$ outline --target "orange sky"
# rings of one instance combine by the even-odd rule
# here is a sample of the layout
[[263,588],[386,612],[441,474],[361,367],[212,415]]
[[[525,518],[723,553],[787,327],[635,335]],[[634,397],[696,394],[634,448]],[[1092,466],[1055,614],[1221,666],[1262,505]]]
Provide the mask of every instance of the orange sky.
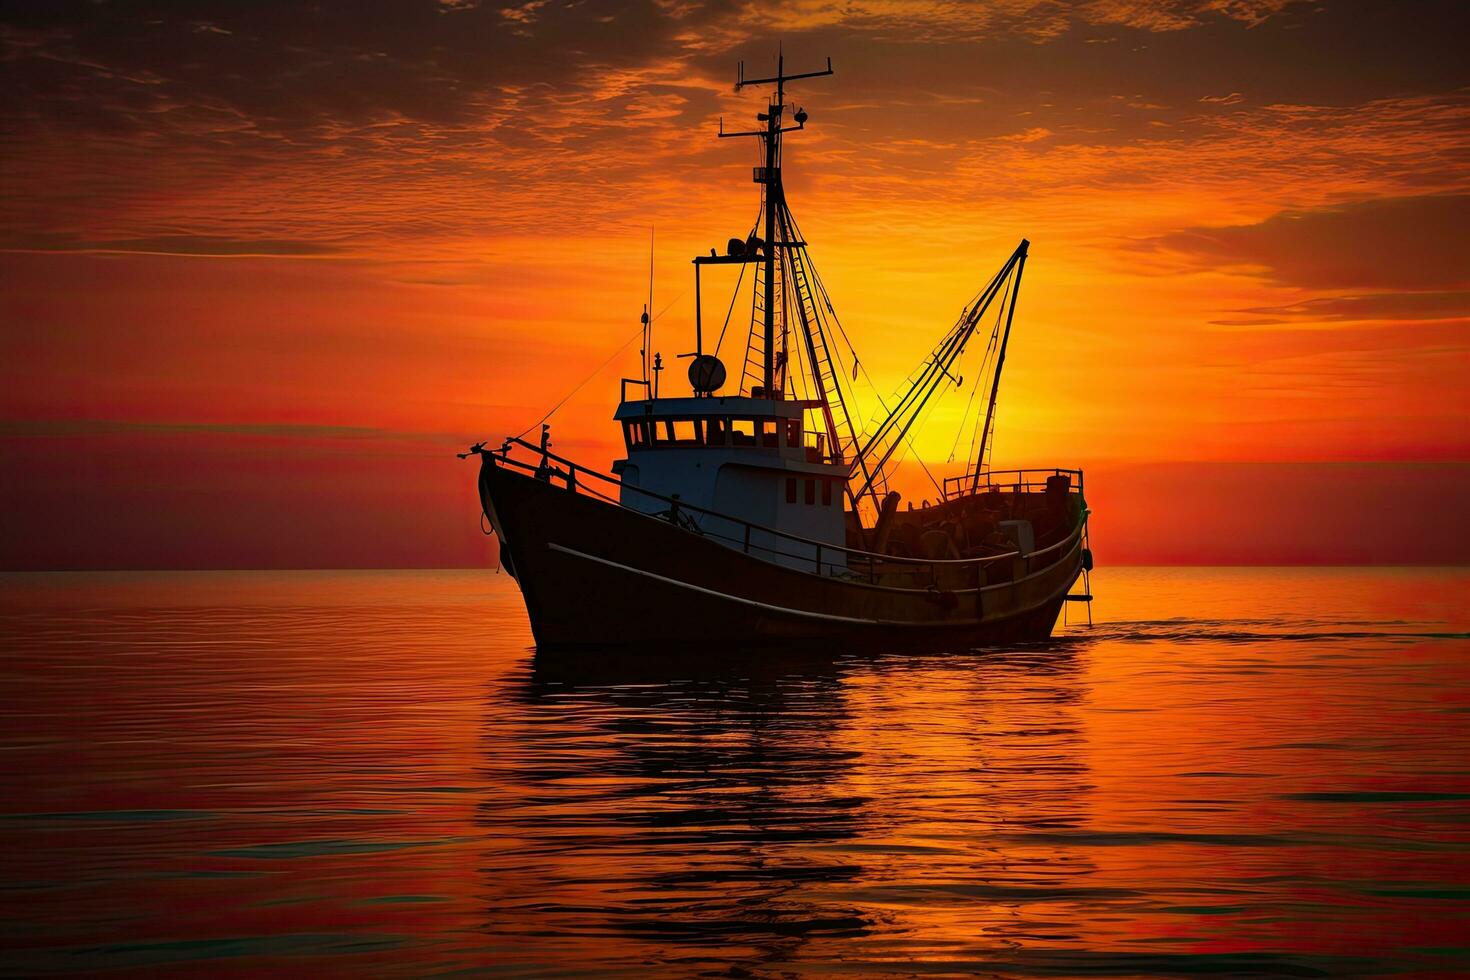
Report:
[[[779,41],[797,68],[831,56],[838,74],[794,89],[812,122],[788,143],[787,194],[844,323],[886,398],[1023,235],[1033,241],[999,413],[995,465],[1085,465],[1102,561],[1463,561],[1470,552],[1467,324],[1470,320],[1470,95],[1457,43],[1467,25],[1459,7],[1276,2],[783,4],[780,13],[694,2],[399,3],[371,13],[359,4],[269,5],[183,16],[167,5],[58,4],[3,16],[5,150],[0,155],[0,434],[5,446],[1,567],[474,565],[491,553],[476,531],[471,468],[451,456],[468,442],[523,430],[635,332],[646,292],[647,228],[657,227],[657,346],[667,357],[692,348],[690,257],[749,229],[757,204],[751,142],[714,139],[718,119],[744,127],[762,96],[731,92],[736,60],[767,68]],[[636,371],[632,347],[556,414],[557,448],[597,466],[611,460],[616,378]],[[939,416],[918,445],[942,461],[954,435]],[[705,316],[719,320],[726,300],[710,280]],[[724,357],[738,363],[738,312]]]

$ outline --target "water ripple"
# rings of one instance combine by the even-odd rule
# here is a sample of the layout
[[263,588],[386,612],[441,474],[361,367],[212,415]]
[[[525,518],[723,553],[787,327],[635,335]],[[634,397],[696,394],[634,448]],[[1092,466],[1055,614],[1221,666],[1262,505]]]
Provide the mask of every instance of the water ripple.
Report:
[[6,576],[0,586],[3,656],[0,839],[7,857],[0,886],[0,973],[25,976],[106,971],[638,977],[846,975],[1153,976],[1446,975],[1470,970],[1463,929],[1470,906],[1470,646],[1462,601],[1470,576],[1448,570],[1189,570],[1102,570],[1093,577],[1098,625],[1020,649],[859,656],[815,648],[798,658],[535,656],[514,583],[487,573],[238,573]]

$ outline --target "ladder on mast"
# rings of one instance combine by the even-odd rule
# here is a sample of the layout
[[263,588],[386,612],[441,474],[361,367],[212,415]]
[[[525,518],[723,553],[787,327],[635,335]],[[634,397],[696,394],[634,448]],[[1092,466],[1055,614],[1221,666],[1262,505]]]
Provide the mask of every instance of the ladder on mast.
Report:
[[[862,475],[876,513],[881,505],[867,459],[858,453],[857,438],[830,351],[828,340],[811,285],[804,246],[796,241],[789,215],[783,205],[782,212],[783,233],[790,244],[785,253],[790,265],[789,275],[796,297],[797,308],[806,345],[809,366],[820,402],[832,458],[854,465]],[[853,492],[850,483],[846,488],[855,513],[861,498]]]
[[[740,389],[742,394],[749,395],[753,387],[762,384],[765,360],[764,337],[764,326],[766,315],[764,299],[765,293],[765,262],[755,262],[754,293],[750,333],[747,342]],[[782,300],[784,284],[781,263],[777,261],[774,265],[775,273],[775,283],[773,290],[776,300],[772,314],[774,336],[780,338],[783,333],[784,310]]]
[[807,349],[809,365],[822,408],[824,420],[833,456],[845,456],[848,448],[839,431],[832,404],[834,394],[841,407],[842,396],[810,289],[801,248],[790,248],[786,253],[791,266],[790,276],[794,289],[798,312]]

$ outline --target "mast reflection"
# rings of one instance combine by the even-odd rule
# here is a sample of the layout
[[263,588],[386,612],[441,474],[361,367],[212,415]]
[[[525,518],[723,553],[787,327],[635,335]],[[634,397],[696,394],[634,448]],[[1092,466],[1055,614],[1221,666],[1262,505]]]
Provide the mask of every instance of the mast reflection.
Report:
[[[696,667],[663,661],[536,656],[516,679],[490,694],[490,711],[511,699],[521,723],[509,732],[498,722],[484,744],[484,766],[495,793],[479,806],[477,821],[490,832],[486,931],[545,939],[524,952],[538,962],[592,958],[606,963],[775,964],[820,954],[809,948],[839,941],[855,952],[866,935],[902,924],[908,905],[959,902],[988,918],[987,931],[1021,926],[1014,912],[982,912],[1008,890],[1034,887],[1037,874],[1058,877],[1045,849],[986,847],[983,836],[1082,822],[1087,784],[1074,708],[1082,693],[1073,651],[1055,646],[1044,651],[886,658],[813,657],[774,664],[755,657]],[[966,880],[936,880],[940,868],[952,873],[956,848],[970,851]]]

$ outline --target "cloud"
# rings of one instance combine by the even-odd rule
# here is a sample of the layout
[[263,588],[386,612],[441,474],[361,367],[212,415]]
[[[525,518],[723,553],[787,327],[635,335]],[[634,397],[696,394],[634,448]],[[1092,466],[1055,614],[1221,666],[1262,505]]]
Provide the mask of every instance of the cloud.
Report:
[[447,444],[456,444],[466,441],[465,435],[456,433],[400,431],[375,427],[339,425],[260,423],[223,424],[180,422],[143,422],[101,419],[33,420],[0,420],[0,438],[15,439],[23,438],[96,437],[131,433],[192,435],[239,436],[310,441],[331,440],[361,440],[379,442],[412,441]]
[[[1143,4],[1126,0],[1008,0],[979,4],[913,0],[854,0],[841,4],[806,0],[768,9],[723,3],[628,0],[453,3],[407,0],[366,10],[353,0],[326,0],[306,6],[266,2],[220,6],[205,20],[160,0],[121,4],[59,1],[8,8],[0,18],[0,51],[7,65],[7,86],[0,109],[15,122],[50,122],[96,130],[131,132],[206,130],[227,138],[325,136],[331,128],[397,118],[442,125],[479,123],[514,101],[540,103],[554,91],[596,95],[621,73],[678,63],[709,80],[728,76],[731,55],[767,57],[774,38],[784,36],[803,49],[839,46],[850,60],[878,50],[901,71],[910,57],[934,73],[991,85],[1011,77],[1027,92],[1145,91],[1150,103],[1165,103],[1163,86],[1192,104],[1234,91],[1242,77],[1251,78],[1253,98],[1314,100],[1325,83],[1336,97],[1394,87],[1400,92],[1453,89],[1459,83],[1459,58],[1445,21],[1461,15],[1454,4],[1429,0],[1410,18],[1354,6],[1320,9],[1287,0],[1172,0]],[[1134,49],[1127,59],[1094,42],[1122,39]],[[1390,28],[1396,43],[1386,48],[1379,41]],[[1190,72],[1162,70],[1186,62]]]
[[[380,6],[369,12],[350,0],[327,0],[304,9],[290,4],[254,3],[216,9],[206,23],[180,14],[171,3],[147,2],[119,5],[61,2],[14,10],[1,38],[14,82],[13,98],[39,112],[77,124],[98,124],[105,115],[121,128],[150,130],[180,110],[242,120],[253,132],[282,134],[303,133],[331,121],[363,122],[395,116],[443,123],[480,117],[488,97],[507,87],[530,86],[583,75],[590,69],[640,65],[668,51],[677,25],[650,0],[621,0],[595,5],[621,29],[610,29],[588,10],[571,9],[552,19],[535,4],[442,5],[424,0]],[[555,28],[536,22],[545,16]]]
[[320,257],[338,254],[332,246],[312,241],[284,239],[236,239],[211,235],[179,234],[138,238],[88,241],[69,234],[38,233],[0,236],[0,250],[11,251],[117,253],[213,257]]
[[[1284,211],[1256,224],[1214,228],[1194,227],[1150,239],[1144,245],[1184,255],[1200,266],[1241,270],[1257,274],[1277,284],[1312,289],[1393,290],[1456,290],[1470,285],[1470,238],[1464,231],[1470,224],[1470,194],[1444,194],[1376,199],[1303,211]],[[1364,299],[1340,298],[1338,314],[1355,303],[1363,307]]]
[[1291,0],[1153,0],[1147,4],[1123,0],[1088,0],[1070,3],[1056,0],[993,0],[983,3],[923,2],[919,0],[851,0],[837,5],[827,0],[799,0],[777,6],[748,10],[739,23],[751,33],[781,34],[835,27],[918,44],[954,42],[971,43],[999,37],[1014,37],[1045,42],[1084,25],[1127,28],[1149,33],[1176,32],[1223,20],[1252,26],[1261,24],[1293,4]]
[[[21,190],[0,205],[0,239],[50,234],[147,251],[146,240],[178,234],[221,242],[303,242],[301,249],[264,247],[272,254],[433,248],[503,233],[635,224],[743,189],[721,181],[736,147],[712,140],[706,126],[722,113],[749,114],[760,95],[728,92],[735,59],[769,67],[777,29],[795,60],[833,55],[840,77],[832,88],[802,88],[816,119],[800,148],[823,152],[823,172],[881,205],[963,197],[982,207],[1003,198],[1105,188],[1309,180],[1323,189],[1376,163],[1376,184],[1438,187],[1463,164],[1448,148],[1464,142],[1465,112],[1434,120],[1461,82],[1451,37],[1456,6],[1434,7],[1394,25],[1396,45],[1379,51],[1387,14],[1367,8],[1195,0],[1145,5],[1119,0],[1012,0],[983,4],[881,0],[783,5],[778,12],[716,2],[646,0],[450,3],[410,0],[366,12],[350,0],[296,6],[262,1],[183,16],[167,3],[58,2],[0,13],[0,50],[9,82],[0,94],[0,182]],[[163,251],[211,255],[207,245],[160,242]]]
[[1001,141],[1020,143],[1032,143],[1046,139],[1054,135],[1051,131],[1042,127],[1033,127],[1020,132],[998,137]]
[[1321,321],[1355,321],[1386,320],[1405,321],[1470,319],[1470,290],[1378,293],[1312,298],[1289,304],[1246,308],[1232,312],[1256,315],[1251,319],[1221,320],[1211,323],[1230,326],[1276,324],[1291,322],[1288,318]]

